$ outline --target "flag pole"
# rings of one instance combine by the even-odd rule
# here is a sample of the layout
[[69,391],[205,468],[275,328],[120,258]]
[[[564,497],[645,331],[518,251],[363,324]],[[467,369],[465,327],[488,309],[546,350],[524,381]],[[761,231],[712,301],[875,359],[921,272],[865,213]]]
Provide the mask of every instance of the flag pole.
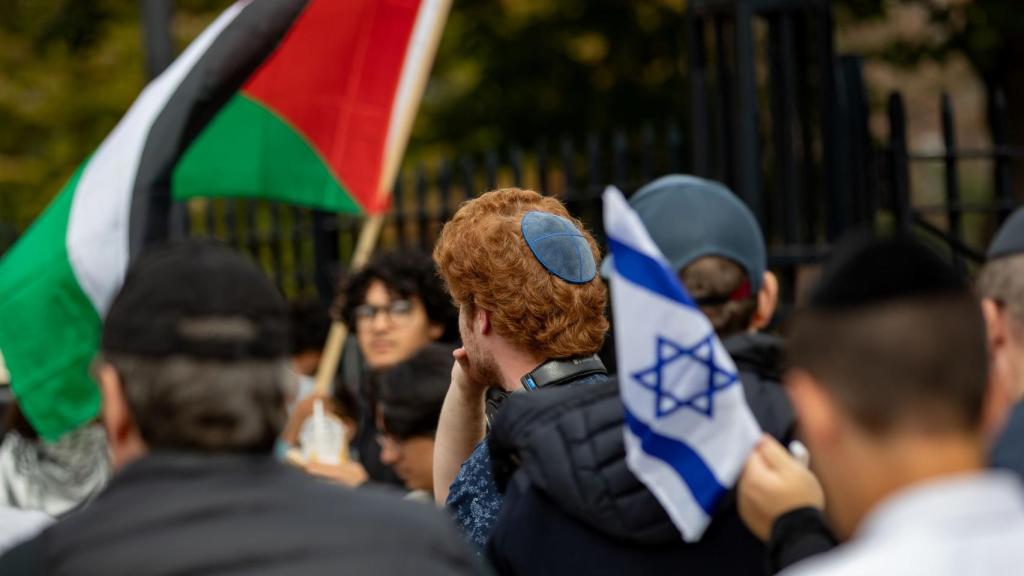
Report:
[[[330,393],[333,376],[336,372],[347,336],[347,326],[339,320],[334,320],[331,326],[315,379],[315,394],[326,395]],[[351,269],[357,270],[366,264],[373,252],[383,226],[384,214],[377,214],[368,218],[361,230],[353,257]]]
[[[380,205],[390,194],[398,175],[401,160],[412,128],[419,102],[425,89],[434,56],[440,41],[452,0],[423,0],[410,43],[409,69],[403,72],[396,95],[396,106],[393,125],[387,136],[381,184],[378,193],[376,205]],[[315,380],[315,393],[323,395],[329,394],[347,336],[347,329],[341,321],[335,320],[331,327]],[[357,270],[366,264],[374,250],[384,222],[384,214],[375,214],[368,219],[361,230],[350,269]]]

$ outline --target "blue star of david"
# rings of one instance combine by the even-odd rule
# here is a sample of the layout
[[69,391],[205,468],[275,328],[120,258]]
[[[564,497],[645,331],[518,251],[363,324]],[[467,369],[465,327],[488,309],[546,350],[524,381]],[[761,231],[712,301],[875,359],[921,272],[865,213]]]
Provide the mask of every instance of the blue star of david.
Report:
[[[714,334],[710,333],[692,347],[685,347],[659,335],[656,340],[656,360],[654,365],[649,368],[633,373],[632,376],[641,386],[654,392],[655,414],[658,419],[669,416],[684,408],[689,408],[710,419],[714,414],[714,395],[737,382],[738,378],[736,374],[720,367],[715,361],[713,344]],[[665,369],[674,363],[688,360],[705,367],[708,371],[706,386],[698,392],[688,397],[680,398],[667,389],[673,382],[665,382]]]

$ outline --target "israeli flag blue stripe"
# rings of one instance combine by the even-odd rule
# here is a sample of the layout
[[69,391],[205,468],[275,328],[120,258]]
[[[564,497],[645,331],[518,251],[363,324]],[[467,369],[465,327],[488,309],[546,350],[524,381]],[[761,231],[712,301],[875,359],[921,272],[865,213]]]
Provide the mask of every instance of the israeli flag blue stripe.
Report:
[[717,500],[726,490],[718,481],[703,459],[686,443],[660,435],[635,416],[627,409],[625,413],[625,420],[631,432],[639,439],[644,451],[651,456],[659,459],[671,467],[680,475],[703,510],[710,516]]
[[696,308],[696,304],[692,300],[681,288],[678,280],[663,263],[609,236],[607,241],[613,258],[613,263],[616,270],[621,276],[635,284],[639,285],[666,298],[692,308]]

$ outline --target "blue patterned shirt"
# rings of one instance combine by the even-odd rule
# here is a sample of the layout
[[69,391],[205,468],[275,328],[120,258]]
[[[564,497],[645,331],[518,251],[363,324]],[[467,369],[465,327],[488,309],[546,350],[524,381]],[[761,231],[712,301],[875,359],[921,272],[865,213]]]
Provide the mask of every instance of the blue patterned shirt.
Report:
[[[446,502],[446,507],[468,540],[482,553],[490,537],[502,507],[503,497],[499,492],[494,478],[487,439],[486,437],[474,450],[464,463],[452,484]],[[603,380],[608,377],[603,374],[594,374],[568,384],[572,386],[583,385]]]
[[468,540],[480,550],[484,550],[502,506],[502,497],[494,480],[489,450],[486,437],[475,449],[462,466],[451,486],[446,503],[447,507]]

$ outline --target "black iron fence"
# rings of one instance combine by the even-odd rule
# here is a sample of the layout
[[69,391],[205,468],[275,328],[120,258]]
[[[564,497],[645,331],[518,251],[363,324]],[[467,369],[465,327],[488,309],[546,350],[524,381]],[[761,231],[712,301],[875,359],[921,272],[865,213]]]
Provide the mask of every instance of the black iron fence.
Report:
[[[1007,145],[996,131],[992,148],[958,149],[954,123],[954,108],[948,96],[940,97],[944,151],[915,152],[908,149],[903,96],[892,94],[888,107],[889,141],[871,142],[865,127],[859,138],[849,137],[857,148],[844,159],[854,180],[839,188],[805,187],[800,193],[783,187],[788,180],[780,176],[759,213],[768,243],[770,265],[782,277],[786,300],[795,299],[800,270],[822,260],[836,237],[853,226],[906,227],[942,243],[961,267],[982,262],[984,247],[994,230],[1018,203],[1009,163],[1024,158],[1024,150]],[[458,156],[406,167],[399,177],[378,248],[430,250],[442,226],[462,202],[484,191],[505,186],[522,186],[559,198],[603,240],[600,193],[612,183],[629,195],[643,184],[665,173],[692,171],[683,129],[673,120],[629,130],[546,141],[529,148],[517,147],[475,155]],[[335,277],[345,269],[354,250],[362,219],[263,202],[221,200],[193,202],[189,210],[192,234],[212,234],[255,256],[288,295],[330,295]],[[962,195],[961,165],[988,161],[992,172],[980,194],[967,201]],[[913,176],[930,165],[941,170],[941,176],[919,184]],[[1005,101],[995,98],[994,124],[1001,125],[1006,114]],[[789,171],[792,178],[793,166],[777,166],[767,170],[771,174]],[[860,120],[867,124],[866,108],[857,107]],[[769,148],[768,158],[780,156]]]
[[[955,110],[948,93],[940,96],[940,121],[942,136],[942,150],[915,152],[908,149],[906,107],[902,94],[893,93],[888,101],[889,140],[879,159],[885,165],[877,180],[885,185],[879,192],[896,225],[905,229],[916,229],[947,247],[955,264],[963,268],[984,261],[984,248],[996,229],[1021,202],[1021,194],[1015,191],[1011,168],[1012,163],[1024,160],[1024,148],[1012,146],[1006,141],[1007,103],[1002,94],[998,91],[990,101],[991,146],[983,148],[960,148],[955,127]],[[962,171],[966,163],[987,165],[990,178],[981,193],[965,199]],[[925,184],[929,189],[916,185],[912,175],[921,168],[940,172],[939,178],[930,178]]]

